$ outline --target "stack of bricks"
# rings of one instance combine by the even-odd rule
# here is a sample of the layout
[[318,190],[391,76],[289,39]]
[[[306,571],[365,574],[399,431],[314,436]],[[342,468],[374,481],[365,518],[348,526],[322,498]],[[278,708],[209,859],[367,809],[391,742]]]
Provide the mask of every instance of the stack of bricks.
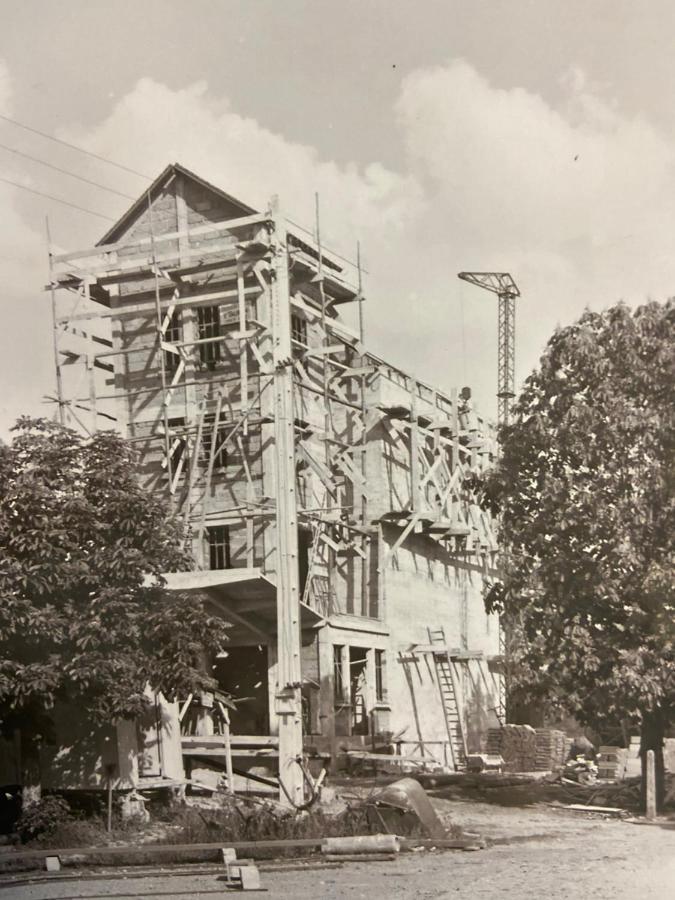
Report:
[[501,756],[501,727],[493,727],[488,729],[486,752],[488,755]]
[[536,731],[536,771],[552,771],[563,765],[566,760],[566,748],[565,733],[559,730],[539,727]]
[[603,779],[617,781],[623,780],[625,776],[628,753],[627,749],[611,746],[600,747],[597,763],[598,767],[598,778]]
[[536,770],[537,750],[536,730],[528,725],[521,725],[507,724],[499,728],[491,728],[488,732],[487,750],[489,754],[501,755],[504,761],[504,770],[508,772],[531,772]]

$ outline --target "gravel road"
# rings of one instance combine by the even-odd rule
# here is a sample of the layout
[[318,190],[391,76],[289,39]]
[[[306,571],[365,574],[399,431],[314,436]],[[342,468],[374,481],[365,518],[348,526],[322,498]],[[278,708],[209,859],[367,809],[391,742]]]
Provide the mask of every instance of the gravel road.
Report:
[[[280,900],[339,900],[343,898],[384,898],[466,898],[472,900],[561,900],[573,897],[627,900],[668,900],[675,895],[675,821],[649,825],[587,816],[545,806],[507,808],[479,803],[435,800],[439,813],[461,823],[465,828],[482,832],[492,843],[487,849],[475,852],[422,852],[403,854],[393,862],[347,863],[338,868],[279,871],[261,870],[266,896]],[[104,877],[71,879],[67,869],[64,880],[10,885],[0,888],[0,900],[138,900],[142,898],[206,898],[230,895],[217,875],[196,870],[190,874],[139,878]]]

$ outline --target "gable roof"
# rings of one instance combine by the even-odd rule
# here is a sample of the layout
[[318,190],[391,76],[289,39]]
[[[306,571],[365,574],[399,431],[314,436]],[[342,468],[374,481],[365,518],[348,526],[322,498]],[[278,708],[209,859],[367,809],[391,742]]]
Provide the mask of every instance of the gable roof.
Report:
[[152,183],[103,236],[95,245],[98,246],[118,240],[120,235],[137,214],[148,202],[147,198],[164,186],[169,179],[179,174],[191,180],[199,186],[212,192],[224,200],[240,209],[243,215],[251,215],[258,212],[241,201],[233,197],[178,163],[170,163]]

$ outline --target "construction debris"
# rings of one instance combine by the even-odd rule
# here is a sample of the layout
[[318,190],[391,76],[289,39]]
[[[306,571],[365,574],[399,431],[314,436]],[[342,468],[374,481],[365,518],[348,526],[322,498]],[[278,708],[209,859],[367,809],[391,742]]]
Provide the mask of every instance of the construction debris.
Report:
[[584,784],[592,784],[597,780],[598,769],[596,765],[590,760],[580,757],[567,762],[562,772],[562,778],[567,781],[578,782]]
[[374,835],[339,837],[330,837],[325,839],[321,846],[322,855],[336,856],[378,854],[386,853],[387,854],[400,852],[401,846],[398,836],[391,834],[379,834]]
[[[379,818],[390,831],[392,825],[399,826],[395,829],[399,834],[405,827],[405,833],[411,833],[410,824],[417,825],[429,838],[446,838],[448,834],[432,805],[424,789],[419,782],[412,778],[403,778],[385,788],[374,796],[372,805]],[[388,811],[395,811],[396,816],[388,815]]]
[[580,804],[566,804],[562,808],[577,812],[600,814],[607,816],[612,816],[619,817],[627,815],[626,810],[616,807],[608,807]]
[[624,777],[626,773],[626,763],[628,760],[628,751],[621,747],[601,747],[598,756],[598,778],[605,778],[611,781],[621,781]]
[[249,860],[237,860],[236,848],[223,848],[222,853],[223,861],[226,868],[226,884],[228,888],[233,888],[243,890],[261,890],[260,876],[257,867]]
[[466,768],[469,773],[492,772],[502,772],[504,765],[504,760],[500,755],[482,754],[468,754],[466,761]]

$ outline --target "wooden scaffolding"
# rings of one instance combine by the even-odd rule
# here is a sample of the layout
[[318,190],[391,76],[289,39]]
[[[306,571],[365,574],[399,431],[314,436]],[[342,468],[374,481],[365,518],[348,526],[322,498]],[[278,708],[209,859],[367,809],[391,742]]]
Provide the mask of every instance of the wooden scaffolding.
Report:
[[[65,254],[49,253],[57,385],[56,407],[63,422],[89,431],[114,426],[138,447],[143,477],[149,489],[164,492],[184,525],[185,540],[194,551],[196,569],[210,568],[204,537],[214,523],[234,525],[243,536],[239,564],[266,572],[276,583],[277,709],[279,740],[279,775],[292,802],[300,806],[303,794],[300,647],[299,628],[303,608],[325,618],[341,610],[333,578],[336,564],[343,565],[361,585],[361,614],[366,615],[369,594],[381,592],[383,522],[401,529],[389,555],[394,555],[410,534],[424,533],[485,572],[493,567],[497,546],[489,518],[480,510],[467,485],[470,474],[482,470],[494,455],[494,433],[473,411],[468,396],[445,395],[366,352],[363,342],[363,287],[360,260],[348,262],[322,246],[318,214],[314,234],[287,221],[274,198],[263,214],[244,207],[176,164],[167,168],[116,227],[95,247]],[[370,436],[376,428],[384,433],[383,452],[391,460],[406,457],[406,486],[398,500],[385,503],[371,495],[366,464]],[[220,197],[226,214],[210,213],[196,223],[185,194],[196,184]],[[308,565],[301,585],[298,566],[298,534],[308,536]],[[350,330],[337,314],[340,306],[357,303],[358,327]],[[243,611],[231,607],[224,611],[240,627],[261,631]],[[380,386],[384,376],[399,391],[393,401]]]

